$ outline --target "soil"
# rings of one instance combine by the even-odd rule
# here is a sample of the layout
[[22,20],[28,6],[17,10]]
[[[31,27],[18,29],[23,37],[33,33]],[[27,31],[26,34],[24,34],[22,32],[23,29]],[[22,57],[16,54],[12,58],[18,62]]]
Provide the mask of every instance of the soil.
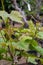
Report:
[[[11,65],[11,62],[9,61],[4,60],[0,60],[0,65]],[[23,64],[17,64],[20,65],[29,65],[25,63],[21,63]]]
[[[10,65],[13,64],[9,61],[5,60],[0,60],[0,65]],[[19,60],[18,65],[27,65],[26,62],[25,58],[24,59],[23,57]]]
[[[35,64],[27,63],[26,64],[26,59],[23,57],[19,60],[18,65],[33,65]],[[12,65],[12,62],[5,60],[0,60],[0,65]],[[41,65],[39,62],[37,65]]]
[[11,65],[11,62],[4,60],[0,60],[0,65]]

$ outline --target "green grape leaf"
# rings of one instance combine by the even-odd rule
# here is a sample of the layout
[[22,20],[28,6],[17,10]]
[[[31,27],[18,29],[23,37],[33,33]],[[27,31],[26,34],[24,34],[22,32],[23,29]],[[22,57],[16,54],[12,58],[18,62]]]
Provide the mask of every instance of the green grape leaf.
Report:
[[30,41],[28,40],[32,40],[32,37],[23,35],[22,37],[21,35],[20,41],[25,42],[26,40]]
[[36,38],[37,37],[41,39],[43,39],[43,32],[39,32],[36,34]]
[[42,55],[43,55],[43,48],[39,46],[37,42],[35,40],[31,40],[30,42],[32,46],[32,49],[36,50],[38,52]]
[[9,14],[5,11],[0,11],[0,17],[2,17],[2,19],[6,22],[8,18]]
[[0,55],[2,53],[6,53],[7,52],[5,48],[0,48]]
[[24,23],[22,21],[22,17],[20,13],[17,11],[12,11],[9,16],[10,19],[15,22],[22,23]]
[[19,50],[29,51],[28,50],[28,44],[22,42],[16,43],[12,42],[12,43],[14,47],[15,48]]
[[28,57],[28,62],[32,63],[33,64],[37,64],[36,60],[35,62],[36,58],[34,57]]

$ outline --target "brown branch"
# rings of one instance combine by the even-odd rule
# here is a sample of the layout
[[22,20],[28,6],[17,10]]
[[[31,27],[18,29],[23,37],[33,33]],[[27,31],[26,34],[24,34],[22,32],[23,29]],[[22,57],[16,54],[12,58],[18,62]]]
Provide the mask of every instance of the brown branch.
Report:
[[13,59],[14,56],[13,55],[11,51],[9,45],[8,47],[8,51],[12,59]]
[[10,46],[8,46],[8,51],[12,59],[12,65],[16,65],[15,64],[17,65],[18,59],[17,61],[17,56],[16,55],[14,56],[10,49]]

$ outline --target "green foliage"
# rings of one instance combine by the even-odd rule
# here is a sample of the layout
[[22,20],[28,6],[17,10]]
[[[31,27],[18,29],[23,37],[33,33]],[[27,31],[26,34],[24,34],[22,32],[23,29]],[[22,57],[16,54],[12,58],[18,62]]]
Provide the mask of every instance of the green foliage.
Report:
[[[0,54],[3,54],[3,53],[5,54],[9,52],[7,50],[8,50],[8,45],[10,47],[10,50],[14,56],[15,55],[15,49],[19,50],[19,55],[21,51],[22,55],[28,58],[28,62],[34,63],[33,64],[37,64],[37,62],[34,60],[38,58],[39,59],[38,57],[32,57],[30,53],[30,57],[29,54],[27,54],[27,51],[29,51],[29,50],[34,50],[37,51],[39,54],[43,56],[43,48],[40,47],[38,44],[38,42],[36,40],[34,40],[34,36],[41,39],[43,39],[43,32],[41,32],[37,30],[37,29],[31,20],[29,21],[29,28],[28,29],[26,29],[22,27],[21,29],[18,28],[18,29],[17,28],[13,28],[10,25],[8,25],[8,27],[4,29],[2,28],[2,30],[0,30],[0,36],[1,38],[0,38]],[[8,21],[6,21],[6,19],[11,19],[12,21],[21,23],[22,22],[23,24],[22,17],[19,12],[16,11],[12,11],[11,14],[8,14],[7,12],[4,11],[0,11],[0,15],[4,21],[4,22],[6,22],[7,24],[6,25],[9,24],[7,23]],[[13,39],[11,37],[12,34],[16,36],[16,38]],[[7,37],[5,37],[5,33],[7,35]],[[16,33],[14,34],[14,31],[16,31]],[[7,40],[7,37],[8,37],[9,39]],[[18,55],[17,51],[16,54]],[[26,53],[27,55],[25,56]],[[17,36],[19,37],[17,38]],[[1,14],[1,13],[3,13]],[[8,32],[8,31],[10,31]],[[24,53],[24,55],[23,54]],[[16,12],[16,13],[15,13]],[[9,20],[10,21],[10,20]],[[38,32],[37,32],[38,31]],[[7,40],[7,41],[6,40]],[[22,52],[23,52],[23,53]],[[25,53],[24,52],[25,52]],[[28,57],[27,56],[28,56]]]
[[22,20],[22,15],[17,11],[12,11],[9,15],[8,13],[4,11],[0,11],[0,17],[3,17],[1,18],[5,21],[3,22],[8,22],[8,18],[15,22],[22,23],[23,23]]
[[33,57],[29,57],[28,60],[28,62],[30,62],[34,64],[36,64],[38,63],[34,60],[37,58]]
[[0,18],[1,16],[6,23],[8,16],[7,12],[3,11],[0,11]]
[[38,32],[37,35],[38,38],[43,39],[43,32]]
[[[10,14],[5,11],[0,11],[0,25],[1,25],[0,27],[0,59],[6,59],[6,60],[9,60],[12,61],[12,59],[15,60],[12,58],[12,56],[14,57],[15,56],[17,55],[18,57],[21,56],[21,57],[24,56],[26,58],[27,62],[30,62],[34,64],[37,64],[37,62],[35,60],[40,60],[43,65],[43,58],[37,56],[38,55],[30,54],[30,53],[28,53],[28,51],[32,51],[32,50],[35,50],[37,53],[39,53],[40,55],[43,56],[43,48],[38,44],[37,40],[35,40],[35,38],[42,39],[43,40],[43,31],[39,31],[36,26],[34,25],[34,23],[30,20],[30,21],[28,21],[29,28],[27,29],[27,28],[24,28],[23,24],[24,25],[23,18],[22,18],[22,15],[17,11],[12,10]],[[6,6],[8,6],[11,7],[12,4],[11,4],[10,0],[6,0],[6,3],[8,3]],[[5,24],[5,28],[2,25],[3,22]],[[33,1],[29,3],[33,4]],[[1,4],[4,5],[4,3]],[[4,7],[2,6],[4,10]],[[16,24],[16,27],[15,27],[15,24]],[[9,54],[6,56],[6,54]],[[12,23],[14,23],[14,25]],[[21,26],[20,28],[19,26]],[[10,6],[9,3],[10,3]],[[21,2],[22,3],[22,1]],[[20,6],[21,7],[21,5]],[[11,23],[9,24],[9,23]],[[9,2],[9,3],[8,2]],[[20,3],[20,2],[19,2]],[[35,4],[34,4],[35,5]],[[19,25],[20,24],[20,25]],[[17,26],[18,25],[18,26]],[[21,25],[22,25],[22,26]],[[1,26],[2,26],[2,27]],[[4,56],[5,55],[5,56]],[[10,56],[9,56],[10,55]],[[18,59],[17,60],[18,60]]]

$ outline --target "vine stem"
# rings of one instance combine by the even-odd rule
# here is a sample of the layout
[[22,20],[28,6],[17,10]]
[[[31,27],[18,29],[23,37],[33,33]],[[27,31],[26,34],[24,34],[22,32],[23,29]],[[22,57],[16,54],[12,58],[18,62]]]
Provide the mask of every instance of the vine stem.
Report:
[[4,11],[5,9],[4,4],[4,0],[1,0],[2,8]]

